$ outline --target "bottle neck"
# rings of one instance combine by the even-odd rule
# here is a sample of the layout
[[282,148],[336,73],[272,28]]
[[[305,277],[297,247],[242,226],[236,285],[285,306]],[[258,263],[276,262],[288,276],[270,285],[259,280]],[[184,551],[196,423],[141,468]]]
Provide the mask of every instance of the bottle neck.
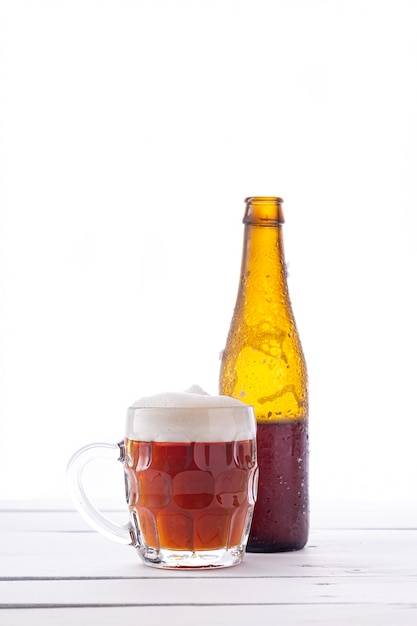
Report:
[[286,270],[283,242],[282,226],[261,226],[246,224],[245,229],[241,273],[242,285],[245,289],[245,298],[255,297],[259,303],[263,301],[267,303],[274,299],[287,295]]
[[283,227],[284,219],[281,205],[283,201],[279,198],[247,198],[246,203],[246,212],[243,220],[245,227],[240,286],[246,302],[252,302],[266,309],[275,307],[278,302],[282,304],[289,304],[283,241]]

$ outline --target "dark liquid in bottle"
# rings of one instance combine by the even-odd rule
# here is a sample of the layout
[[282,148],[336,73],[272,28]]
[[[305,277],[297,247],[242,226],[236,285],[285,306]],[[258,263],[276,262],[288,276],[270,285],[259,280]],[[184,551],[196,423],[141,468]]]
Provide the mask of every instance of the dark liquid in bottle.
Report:
[[308,427],[306,422],[291,422],[287,423],[257,423],[257,439],[259,474],[259,483],[258,494],[247,548],[247,552],[276,552],[296,550],[303,548],[307,542],[308,534]]

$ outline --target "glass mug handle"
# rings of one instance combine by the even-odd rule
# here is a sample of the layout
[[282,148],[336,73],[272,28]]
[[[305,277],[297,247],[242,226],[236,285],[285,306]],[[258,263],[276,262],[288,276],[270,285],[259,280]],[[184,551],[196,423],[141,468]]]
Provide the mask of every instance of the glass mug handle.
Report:
[[124,442],[116,444],[102,443],[94,443],[87,445],[79,450],[73,455],[68,463],[67,470],[67,482],[70,495],[75,506],[80,514],[89,525],[108,538],[122,544],[129,545],[133,544],[132,538],[130,532],[131,525],[129,523],[122,525],[116,524],[104,516],[92,503],[84,490],[82,478],[83,470],[88,463],[98,458],[124,461]]

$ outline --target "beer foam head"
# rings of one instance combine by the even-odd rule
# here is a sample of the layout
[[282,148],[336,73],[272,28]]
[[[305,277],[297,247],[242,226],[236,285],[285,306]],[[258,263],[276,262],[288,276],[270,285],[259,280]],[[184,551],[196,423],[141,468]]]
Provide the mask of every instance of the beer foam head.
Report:
[[167,392],[140,398],[128,409],[126,435],[130,440],[145,441],[174,442],[215,442],[254,439],[256,432],[256,423],[252,407],[228,396],[211,396],[196,385],[183,392]]

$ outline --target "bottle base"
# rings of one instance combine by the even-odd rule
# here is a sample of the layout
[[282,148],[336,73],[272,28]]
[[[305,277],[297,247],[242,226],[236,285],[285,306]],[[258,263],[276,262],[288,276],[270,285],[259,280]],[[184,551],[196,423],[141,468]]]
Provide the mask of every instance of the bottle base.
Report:
[[273,553],[286,552],[297,551],[301,550],[306,546],[306,542],[298,544],[286,544],[266,543],[252,544],[248,544],[246,548],[246,552],[251,553]]

